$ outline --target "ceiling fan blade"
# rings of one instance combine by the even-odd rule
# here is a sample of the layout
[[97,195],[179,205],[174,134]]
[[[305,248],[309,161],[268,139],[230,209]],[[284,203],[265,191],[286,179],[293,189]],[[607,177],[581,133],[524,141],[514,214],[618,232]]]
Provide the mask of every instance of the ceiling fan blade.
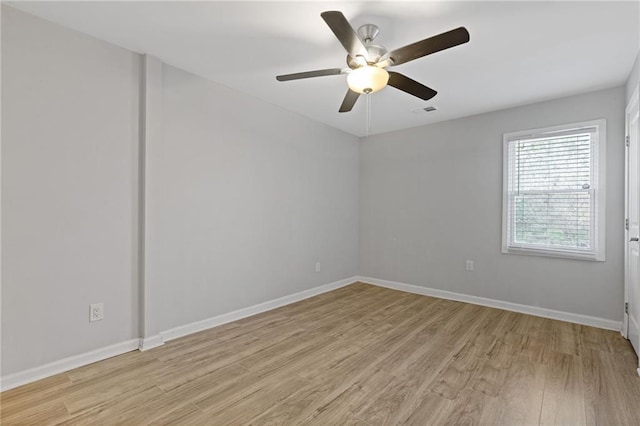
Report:
[[437,93],[436,91],[400,73],[389,71],[389,78],[388,85],[389,85],[424,100],[428,100],[434,97]]
[[332,69],[327,69],[304,72],[282,75],[277,76],[276,79],[279,81],[287,81],[301,79],[316,77],[334,75],[338,75],[342,73],[342,69],[338,68],[334,68]]
[[345,97],[340,107],[339,111],[340,113],[347,112],[351,111],[353,107],[358,99],[360,95],[360,94],[356,92],[349,89],[345,96]]
[[388,55],[392,66],[398,65],[425,56],[468,42],[470,38],[468,31],[462,26],[453,30],[413,43],[392,51]]
[[366,59],[368,55],[366,48],[343,14],[338,11],[328,11],[321,13],[321,16],[333,32],[343,46],[351,57],[362,56]]

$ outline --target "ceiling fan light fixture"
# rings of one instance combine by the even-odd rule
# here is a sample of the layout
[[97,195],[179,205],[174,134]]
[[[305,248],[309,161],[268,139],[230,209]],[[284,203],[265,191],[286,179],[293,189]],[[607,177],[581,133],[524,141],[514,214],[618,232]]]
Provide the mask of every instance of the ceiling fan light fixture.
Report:
[[350,72],[347,77],[347,82],[350,89],[355,92],[362,94],[366,94],[378,92],[387,85],[389,78],[389,74],[385,69],[370,65],[366,65]]

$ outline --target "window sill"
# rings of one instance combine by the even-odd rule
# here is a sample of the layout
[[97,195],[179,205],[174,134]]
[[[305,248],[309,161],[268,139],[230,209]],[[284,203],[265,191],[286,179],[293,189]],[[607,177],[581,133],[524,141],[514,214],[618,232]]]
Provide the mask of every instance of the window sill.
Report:
[[533,256],[548,257],[566,259],[599,262],[604,262],[605,260],[604,254],[599,256],[595,254],[581,253],[567,252],[555,250],[536,249],[515,247],[503,247],[502,252],[504,254],[509,254]]

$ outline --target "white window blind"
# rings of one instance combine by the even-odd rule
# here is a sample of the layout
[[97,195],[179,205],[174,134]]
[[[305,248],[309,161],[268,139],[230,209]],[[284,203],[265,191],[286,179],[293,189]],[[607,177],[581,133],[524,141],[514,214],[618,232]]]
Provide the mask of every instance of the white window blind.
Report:
[[600,166],[600,128],[605,125],[602,121],[505,135],[505,184],[503,224],[503,251],[541,254],[604,260],[603,243],[599,220],[604,215],[599,202],[603,198]]

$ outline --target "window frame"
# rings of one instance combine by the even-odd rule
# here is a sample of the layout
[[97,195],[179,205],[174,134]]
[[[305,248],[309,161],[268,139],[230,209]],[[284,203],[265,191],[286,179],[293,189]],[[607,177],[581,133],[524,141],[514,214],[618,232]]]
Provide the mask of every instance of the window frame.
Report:
[[[507,254],[529,255],[594,261],[605,261],[605,240],[606,222],[605,218],[606,196],[606,141],[607,131],[605,118],[586,121],[506,133],[503,134],[503,184],[502,193],[503,197],[502,226],[502,253]],[[542,136],[546,133],[553,133],[567,131],[577,131],[581,129],[596,127],[597,141],[592,143],[591,170],[593,174],[592,180],[595,184],[593,190],[593,227],[592,231],[593,247],[590,252],[579,250],[524,247],[513,246],[512,223],[510,204],[509,183],[510,171],[509,144],[514,138],[523,137],[533,138]]]

